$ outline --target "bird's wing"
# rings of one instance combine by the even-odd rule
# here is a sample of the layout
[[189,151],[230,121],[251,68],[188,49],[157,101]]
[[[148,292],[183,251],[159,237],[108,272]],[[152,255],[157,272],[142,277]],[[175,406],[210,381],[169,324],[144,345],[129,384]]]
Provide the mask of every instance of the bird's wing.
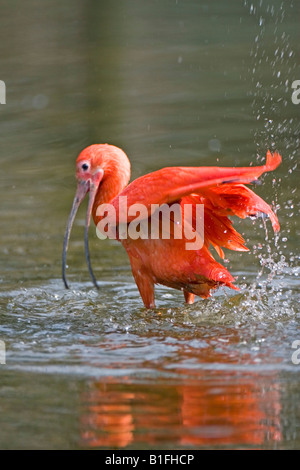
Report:
[[151,215],[151,207],[155,204],[161,205],[166,203],[169,204],[193,193],[205,195],[209,189],[226,185],[248,184],[257,180],[264,172],[268,172],[277,168],[281,162],[281,156],[276,152],[272,154],[268,151],[265,165],[252,167],[168,167],[143,176],[135,180],[124,189],[111,203],[114,207],[116,212],[116,223],[126,223],[136,218],[136,213],[128,214],[126,209],[135,204],[139,204],[146,208],[146,214]]
[[269,205],[260,197],[247,187],[241,184],[226,184],[210,188],[205,191],[206,206],[217,216],[223,216],[234,215],[243,219],[249,216],[255,216],[265,214],[270,218],[274,231],[279,231],[280,227],[276,216]]
[[[243,238],[234,228],[232,222],[228,216],[236,216],[240,218],[244,218],[248,216],[254,217],[261,216],[265,214],[270,218],[274,231],[279,231],[280,227],[277,217],[267,203],[247,187],[241,184],[236,184],[228,183],[223,185],[212,187],[205,190],[205,194],[199,195],[195,194],[182,198],[181,205],[193,203],[193,205],[200,204],[204,204],[204,240],[207,247],[211,244],[215,249],[221,258],[225,258],[222,248],[225,248],[236,251],[248,251]],[[193,227],[196,228],[196,224],[193,219]]]

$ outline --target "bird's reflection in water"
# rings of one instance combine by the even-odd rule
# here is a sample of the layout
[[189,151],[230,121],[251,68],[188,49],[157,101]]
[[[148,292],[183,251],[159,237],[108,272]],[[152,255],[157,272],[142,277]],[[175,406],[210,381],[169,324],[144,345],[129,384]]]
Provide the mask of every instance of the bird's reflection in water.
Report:
[[234,446],[273,446],[282,439],[280,417],[280,393],[272,375],[262,376],[256,373],[231,373],[202,371],[202,375],[196,381],[181,385],[164,382],[157,384],[118,383],[93,382],[81,397],[84,402],[81,423],[81,435],[84,446],[89,447],[123,448],[136,445],[146,447],[167,445],[172,442],[179,447]]
[[135,428],[132,410],[132,404],[136,398],[134,393],[119,390],[114,384],[109,385],[98,383],[94,383],[89,392],[84,395],[87,402],[86,412],[82,415],[82,436],[85,444],[91,447],[124,447],[133,442],[134,432]]

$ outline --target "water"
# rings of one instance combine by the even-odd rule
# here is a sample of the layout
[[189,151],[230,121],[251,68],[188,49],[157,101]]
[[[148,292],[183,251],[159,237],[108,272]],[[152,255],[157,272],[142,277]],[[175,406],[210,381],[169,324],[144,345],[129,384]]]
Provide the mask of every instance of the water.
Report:
[[[0,24],[1,78],[7,86],[7,104],[0,107],[1,184],[0,309],[0,338],[6,345],[6,364],[0,364],[0,448],[129,448],[300,448],[299,366],[292,361],[293,341],[300,340],[297,206],[297,164],[299,153],[299,108],[291,103],[291,83],[300,77],[296,58],[299,53],[298,27],[299,5],[295,2],[189,2],[103,1],[42,2],[17,0],[1,5]],[[132,277],[126,253],[116,241],[98,241],[94,230],[90,230],[90,246],[94,270],[100,285],[99,293],[92,288],[83,256],[84,208],[79,212],[72,235],[68,256],[70,291],[66,291],[60,278],[63,235],[75,188],[73,164],[79,151],[90,143],[107,142],[123,147],[132,162],[133,178],[168,165],[246,165],[263,161],[267,148],[276,148],[283,154],[283,164],[275,173],[266,175],[254,190],[277,208],[282,231],[275,239],[269,223],[261,219],[234,222],[252,250],[248,253],[226,253],[226,265],[237,279],[240,291],[219,290],[213,297],[186,307],[181,293],[162,287],[156,288],[157,310],[145,311]]]

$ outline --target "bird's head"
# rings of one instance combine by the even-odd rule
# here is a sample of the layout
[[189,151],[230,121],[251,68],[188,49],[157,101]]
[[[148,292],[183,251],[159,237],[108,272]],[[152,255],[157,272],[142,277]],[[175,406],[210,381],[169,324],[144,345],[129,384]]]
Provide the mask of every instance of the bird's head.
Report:
[[[86,258],[90,274],[94,284],[98,289],[98,285],[92,270],[90,260],[88,244],[88,229],[90,224],[91,216],[97,193],[102,190],[107,196],[109,189],[113,188],[117,194],[127,185],[130,177],[130,163],[125,153],[120,149],[112,145],[104,144],[95,144],[84,149],[79,155],[76,161],[76,170],[77,188],[70,213],[64,238],[63,253],[63,263],[62,274],[65,287],[68,288],[68,284],[66,278],[66,259],[68,244],[74,220],[79,207],[88,192],[89,198],[86,216],[85,231],[85,250]],[[110,191],[110,195],[114,194]]]

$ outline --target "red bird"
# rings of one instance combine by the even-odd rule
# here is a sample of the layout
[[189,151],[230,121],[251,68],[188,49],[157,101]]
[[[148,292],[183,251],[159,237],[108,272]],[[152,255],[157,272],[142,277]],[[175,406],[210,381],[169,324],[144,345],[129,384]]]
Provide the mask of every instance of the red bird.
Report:
[[[146,309],[155,307],[154,285],[161,284],[183,291],[186,303],[193,303],[195,295],[205,298],[210,295],[210,290],[222,285],[237,289],[234,285],[235,280],[225,267],[216,261],[209,250],[211,244],[220,257],[224,258],[223,248],[238,251],[248,251],[244,244],[244,239],[233,227],[228,217],[234,215],[243,218],[263,213],[269,215],[274,231],[280,230],[278,220],[268,204],[244,185],[256,181],[263,173],[276,169],[281,162],[281,157],[276,151],[273,155],[268,151],[266,165],[253,167],[173,167],[165,168],[143,176],[128,184],[130,177],[130,162],[126,155],[120,148],[106,144],[97,144],[85,148],[77,158],[76,167],[77,189],[70,214],[64,240],[63,255],[63,282],[68,289],[66,277],[66,256],[69,238],[72,226],[78,208],[88,191],[89,195],[85,232],[85,247],[87,263],[94,285],[98,286],[91,267],[88,246],[88,230],[91,214],[96,225],[103,219],[103,215],[96,211],[103,204],[109,203],[115,210],[116,237],[123,245],[129,256],[133,275]],[[151,230],[151,209],[153,204],[171,204],[178,203],[183,211],[186,204],[192,205],[193,209],[200,203],[204,208],[204,235],[203,246],[199,249],[186,249],[187,240],[185,236],[178,239],[174,236],[176,222],[171,220],[169,239],[163,238],[161,229],[158,238],[120,237],[120,224],[129,223],[134,218],[127,215],[134,204],[142,204],[146,208],[149,226]],[[128,213],[124,214],[119,208],[120,196],[127,196]],[[192,229],[196,232],[195,217],[193,214]],[[182,211],[182,227],[185,223],[185,217]]]

